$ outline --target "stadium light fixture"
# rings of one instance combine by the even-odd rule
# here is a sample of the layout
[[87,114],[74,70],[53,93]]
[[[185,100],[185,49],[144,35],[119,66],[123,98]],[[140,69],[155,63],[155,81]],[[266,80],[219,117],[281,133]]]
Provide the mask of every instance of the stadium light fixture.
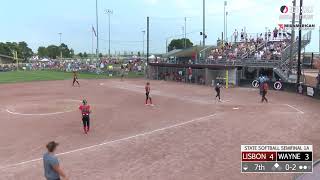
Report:
[[57,33],[59,34],[59,41],[60,45],[59,43],[60,51],[60,59],[62,59],[62,46],[61,48],[62,40],[62,33],[61,32]]
[[144,42],[145,44],[145,35],[146,31],[144,29],[142,32],[142,42],[143,44],[142,55],[144,58],[144,52],[145,46]]
[[96,55],[97,61],[99,58],[99,31],[98,16],[98,0],[96,0],[96,32],[97,36],[96,34],[97,42],[96,40],[97,44]]
[[111,28],[110,17],[113,13],[113,10],[109,9],[106,9],[105,12],[106,15],[107,13],[108,17],[108,58],[112,57],[111,56],[110,51],[110,47],[111,43],[109,42],[111,42],[110,38]]

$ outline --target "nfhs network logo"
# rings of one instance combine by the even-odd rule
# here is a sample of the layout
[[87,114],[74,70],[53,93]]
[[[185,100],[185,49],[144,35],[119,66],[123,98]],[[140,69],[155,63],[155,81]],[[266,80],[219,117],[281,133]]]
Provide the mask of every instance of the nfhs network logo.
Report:
[[283,13],[287,13],[289,10],[288,6],[284,5],[280,7],[280,12]]

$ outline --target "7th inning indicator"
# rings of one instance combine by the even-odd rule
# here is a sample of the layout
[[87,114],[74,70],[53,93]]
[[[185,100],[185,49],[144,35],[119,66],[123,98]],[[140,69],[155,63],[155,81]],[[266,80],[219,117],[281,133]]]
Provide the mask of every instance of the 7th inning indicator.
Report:
[[241,145],[241,172],[244,173],[313,173],[313,145]]

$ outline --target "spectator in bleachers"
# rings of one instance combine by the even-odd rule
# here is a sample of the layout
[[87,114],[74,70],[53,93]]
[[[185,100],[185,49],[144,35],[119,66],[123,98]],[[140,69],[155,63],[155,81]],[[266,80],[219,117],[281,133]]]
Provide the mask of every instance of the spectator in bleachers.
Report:
[[241,42],[243,42],[245,37],[244,38],[245,34],[242,28],[241,33]]
[[271,38],[271,32],[269,28],[268,33],[268,40],[267,40],[268,42]]
[[264,39],[267,43],[268,39],[268,34],[269,33],[265,32],[265,37]]
[[[248,36],[242,28],[240,36],[240,42],[233,44],[226,42],[223,47],[219,47],[212,50],[209,55],[208,61],[218,61],[240,60],[244,58],[251,58],[259,60],[280,60],[282,53],[289,44],[290,40],[287,38],[282,38],[278,35],[280,31],[276,27],[273,33],[269,30],[265,32],[265,38],[262,33],[259,34],[255,37],[251,35]],[[287,37],[287,32],[281,32],[283,37]],[[235,28],[234,37],[237,30]]]
[[233,34],[234,38],[234,42],[237,42],[238,40],[238,32],[236,28]]
[[278,35],[278,29],[276,27],[273,31],[273,39],[276,40]]

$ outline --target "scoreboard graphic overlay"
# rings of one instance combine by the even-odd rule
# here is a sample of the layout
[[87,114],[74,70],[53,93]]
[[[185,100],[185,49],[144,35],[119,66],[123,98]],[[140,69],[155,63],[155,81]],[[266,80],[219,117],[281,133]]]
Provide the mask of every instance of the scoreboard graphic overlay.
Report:
[[313,173],[313,145],[241,145],[241,172],[244,173]]

